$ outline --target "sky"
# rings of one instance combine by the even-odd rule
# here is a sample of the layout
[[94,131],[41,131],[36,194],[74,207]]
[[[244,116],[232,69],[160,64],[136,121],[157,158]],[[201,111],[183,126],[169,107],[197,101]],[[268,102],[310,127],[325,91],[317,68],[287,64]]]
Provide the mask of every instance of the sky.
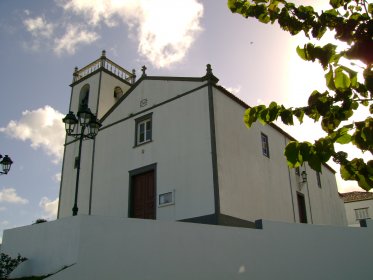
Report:
[[[295,47],[307,43],[303,35],[292,37],[275,25],[265,25],[230,12],[224,0],[31,0],[0,0],[0,102],[1,106],[0,131],[0,154],[10,156],[14,163],[9,173],[0,177],[0,244],[3,230],[31,224],[40,218],[51,220],[56,218],[65,132],[62,120],[68,109],[73,70],[75,66],[82,68],[100,57],[102,50],[106,50],[107,57],[128,70],[135,69],[139,77],[142,65],[146,65],[148,75],[202,77],[206,72],[206,63],[212,65],[214,75],[220,79],[219,84],[229,90],[250,105],[267,104],[273,101],[290,106],[301,106],[306,104],[309,94],[315,89],[325,89],[322,71],[319,65],[303,61],[296,54]],[[281,127],[299,140],[311,140],[324,135],[316,125],[306,121],[304,126]],[[337,176],[339,192],[361,190],[352,182],[344,182]],[[303,2],[320,5],[320,1],[312,0]]]

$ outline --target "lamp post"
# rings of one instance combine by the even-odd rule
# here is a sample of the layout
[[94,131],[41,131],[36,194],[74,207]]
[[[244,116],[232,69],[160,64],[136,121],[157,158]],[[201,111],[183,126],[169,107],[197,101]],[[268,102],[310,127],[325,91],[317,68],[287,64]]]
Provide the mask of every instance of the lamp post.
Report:
[[[78,156],[76,164],[77,171],[75,191],[74,205],[72,209],[73,216],[76,216],[78,212],[77,202],[78,196],[79,176],[80,172],[80,165],[81,157],[82,141],[86,139],[94,139],[96,136],[101,125],[97,118],[90,110],[86,105],[82,105],[77,113],[77,118],[71,110],[63,119],[64,124],[65,122],[65,127],[67,135],[79,139],[79,145]],[[80,132],[78,131],[80,126]]]
[[0,153],[0,166],[1,164],[2,171],[0,171],[0,175],[6,175],[9,171],[13,162],[9,156],[7,155],[6,155],[3,157]]

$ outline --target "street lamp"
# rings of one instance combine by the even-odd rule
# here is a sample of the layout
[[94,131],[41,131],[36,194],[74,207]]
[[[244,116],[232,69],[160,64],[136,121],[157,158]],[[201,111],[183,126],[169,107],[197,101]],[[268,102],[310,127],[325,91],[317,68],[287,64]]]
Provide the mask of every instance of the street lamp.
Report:
[[[79,139],[79,145],[78,156],[76,164],[77,171],[75,191],[74,205],[72,209],[73,216],[76,216],[78,212],[77,202],[78,194],[78,190],[80,169],[81,151],[82,145],[82,141],[86,139],[94,139],[97,134],[101,124],[97,119],[97,118],[90,110],[86,105],[82,105],[79,110],[76,117],[71,110],[62,120],[65,124],[65,128],[67,135]],[[79,125],[80,127],[80,133],[79,130]]]
[[0,159],[1,159],[0,163],[2,170],[1,172],[0,170],[0,175],[7,174],[9,171],[13,162],[9,156],[7,155],[6,154],[4,158],[0,153]]

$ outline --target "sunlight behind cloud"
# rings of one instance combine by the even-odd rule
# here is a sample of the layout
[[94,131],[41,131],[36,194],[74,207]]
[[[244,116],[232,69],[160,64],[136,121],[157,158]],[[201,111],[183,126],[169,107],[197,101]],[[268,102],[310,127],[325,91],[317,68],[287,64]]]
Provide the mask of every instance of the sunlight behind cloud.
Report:
[[27,204],[28,202],[28,200],[19,196],[14,188],[5,188],[1,190],[0,191],[0,202],[4,202],[16,204]]
[[157,67],[164,67],[183,59],[186,53],[191,46],[195,39],[196,33],[200,31],[199,21],[202,16],[203,10],[202,5],[192,1],[162,1],[164,5],[160,6],[158,1],[154,2],[146,2],[143,6],[143,18],[139,18],[139,51],[144,55]]
[[110,27],[115,25],[118,18],[129,26],[130,33],[129,37],[133,37],[137,38],[139,44],[138,49],[141,55],[145,56],[153,65],[159,68],[166,67],[183,59],[194,41],[199,31],[201,31],[200,20],[203,14],[203,6],[195,0],[163,0],[155,1],[141,0],[137,1],[131,0],[126,1],[110,0],[97,0],[93,1],[87,0],[71,0],[62,2],[62,7],[67,11],[71,11],[79,15],[83,15],[90,24],[94,25],[98,25],[103,22]]
[[53,158],[53,163],[58,163],[61,161],[63,154],[63,147],[65,136],[64,126],[62,121],[63,115],[49,106],[32,111],[25,110],[22,114],[22,116],[19,121],[11,120],[6,127],[0,128],[0,132],[3,132],[12,137],[24,141],[31,140],[31,147],[35,149],[40,148]]

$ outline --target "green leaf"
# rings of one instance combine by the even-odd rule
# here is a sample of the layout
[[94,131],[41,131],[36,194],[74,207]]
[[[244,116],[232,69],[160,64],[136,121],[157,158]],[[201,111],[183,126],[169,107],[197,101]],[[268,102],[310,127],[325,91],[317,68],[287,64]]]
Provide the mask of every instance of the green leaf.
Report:
[[320,160],[316,155],[312,154],[309,159],[308,162],[309,166],[314,170],[320,172],[321,172],[321,166],[322,162]]
[[321,122],[322,128],[325,132],[330,133],[331,133],[340,125],[341,121],[340,119],[336,118],[332,115],[330,115],[328,116],[323,118]]
[[335,86],[334,81],[333,70],[331,66],[330,65],[329,70],[325,75],[325,78],[327,87],[331,90],[335,90],[336,89]]
[[329,1],[331,6],[334,8],[338,8],[344,5],[344,0],[331,0]]
[[304,112],[305,114],[304,110],[300,109],[296,109],[298,110],[294,110],[294,114],[297,118],[300,123],[303,123]]
[[303,164],[303,161],[308,161],[313,153],[313,147],[311,143],[307,142],[303,142],[299,143],[299,152],[301,156],[299,157],[300,163],[301,164]]
[[229,9],[233,12],[236,12],[238,7],[237,8],[238,4],[237,6],[238,3],[237,2],[239,1],[235,0],[228,0],[227,5]]
[[316,90],[314,90],[311,94],[308,100],[308,103],[309,107],[312,107],[316,105],[319,100],[320,95],[321,96],[320,92],[319,92]]
[[268,110],[267,108],[263,108],[262,110],[258,112],[258,118],[259,122],[263,125],[266,125],[268,123],[267,120]]
[[244,122],[249,129],[252,125],[257,119],[257,108],[255,107],[251,107],[253,108],[249,108],[245,111],[244,118]]
[[287,159],[288,166],[291,168],[299,167],[300,166],[299,155],[299,147],[298,142],[294,141],[292,141],[286,146],[284,154]]
[[354,175],[348,168],[347,169],[345,165],[341,165],[340,169],[340,173],[343,180],[353,180],[353,175]]
[[316,141],[314,146],[315,152],[315,154],[320,162],[327,162],[334,153],[333,141],[329,138],[327,136],[326,138],[322,138]]
[[345,74],[342,67],[338,67],[335,71],[335,78],[334,82],[337,89],[343,91],[350,87],[351,82],[349,77]]
[[373,3],[369,3],[371,4],[368,4],[368,14],[369,12],[372,16],[373,14]]
[[281,117],[282,122],[287,125],[294,125],[293,119],[293,115],[291,111],[286,109],[282,111],[280,115]]
[[279,107],[276,102],[271,102],[271,103],[268,108],[268,112],[267,119],[268,122],[272,122],[277,119],[279,110]]
[[307,60],[307,57],[306,52],[304,47],[303,49],[298,46],[297,45],[296,51],[299,57],[303,59],[303,60]]
[[336,139],[336,142],[340,144],[347,144],[351,142],[351,135],[350,135],[346,133],[347,134],[343,134]]

